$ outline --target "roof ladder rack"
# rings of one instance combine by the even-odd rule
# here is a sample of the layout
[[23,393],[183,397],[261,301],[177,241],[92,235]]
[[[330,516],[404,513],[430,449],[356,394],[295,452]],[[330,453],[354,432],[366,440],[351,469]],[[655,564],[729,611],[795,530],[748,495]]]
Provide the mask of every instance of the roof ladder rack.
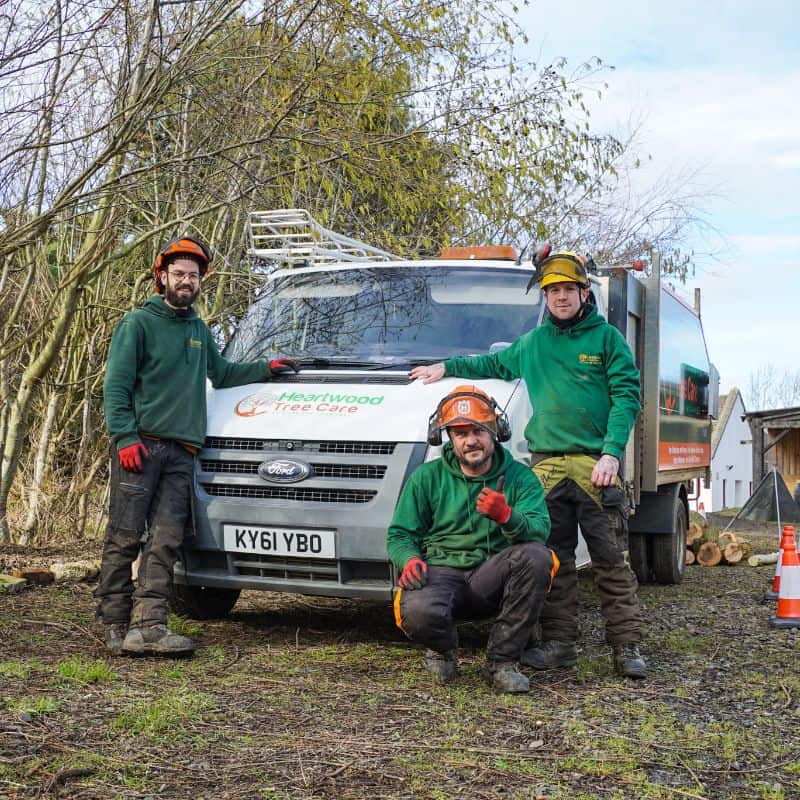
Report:
[[379,249],[325,228],[315,221],[306,209],[277,209],[268,211],[253,211],[248,216],[248,255],[277,263],[282,267],[309,266],[342,262],[382,262],[398,260],[399,256]]

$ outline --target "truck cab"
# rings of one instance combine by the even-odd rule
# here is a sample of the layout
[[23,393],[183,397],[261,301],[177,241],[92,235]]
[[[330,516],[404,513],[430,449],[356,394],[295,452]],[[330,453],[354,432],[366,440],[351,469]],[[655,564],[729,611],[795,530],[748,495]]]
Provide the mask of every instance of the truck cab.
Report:
[[[428,419],[440,399],[464,379],[447,379],[426,385],[407,376],[413,366],[441,361],[448,357],[498,351],[541,322],[546,307],[538,287],[526,293],[533,266],[518,262],[506,249],[456,250],[437,260],[404,260],[322,228],[303,209],[252,213],[249,221],[250,255],[263,270],[263,283],[224,353],[234,362],[286,356],[300,360],[300,372],[279,375],[269,382],[207,392],[208,428],[205,445],[195,461],[194,534],[175,570],[176,606],[201,619],[229,612],[242,589],[389,600],[397,577],[386,555],[386,534],[400,491],[411,472],[425,461],[438,457],[441,449],[427,444]],[[513,436],[506,445],[517,459],[527,463],[530,455],[523,431],[532,411],[524,381],[476,380],[507,413]],[[645,446],[644,422],[631,437],[629,460],[640,486],[644,473],[638,451]],[[594,276],[592,294],[601,314],[607,315],[611,277]],[[627,313],[628,298],[617,297],[627,308],[622,318],[638,351],[642,348],[640,319]],[[645,298],[631,280],[632,305]],[[578,563],[589,563],[583,544]]]

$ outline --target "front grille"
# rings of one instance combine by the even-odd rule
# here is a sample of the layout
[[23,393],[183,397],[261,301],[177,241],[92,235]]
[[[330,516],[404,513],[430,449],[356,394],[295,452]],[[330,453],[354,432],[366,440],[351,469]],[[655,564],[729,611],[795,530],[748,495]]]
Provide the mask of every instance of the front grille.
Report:
[[201,471],[207,473],[218,473],[248,475],[256,475],[260,462],[234,461],[224,461],[206,460],[204,459],[200,461]]
[[320,447],[319,452],[324,453],[346,453],[376,455],[391,455],[394,451],[396,444],[392,443],[368,442],[339,442],[333,441],[331,442],[320,442]]
[[238,554],[233,563],[240,575],[246,575],[286,579],[317,580],[338,581],[339,571],[336,559],[316,559],[284,558],[245,554]]
[[206,449],[236,450],[266,452],[279,452],[299,454],[318,453],[382,455],[392,455],[398,443],[390,442],[339,441],[304,441],[261,439],[222,437],[211,436],[206,438],[204,445]]
[[208,495],[219,497],[229,497],[255,499],[277,499],[312,502],[361,504],[370,502],[378,493],[373,490],[337,489],[272,486],[235,486],[203,483],[202,487]]
[[313,464],[315,476],[324,477],[355,479],[372,479],[379,480],[383,478],[387,469],[387,465],[356,465],[334,464]]
[[[387,465],[376,465],[311,463],[315,476],[320,477],[355,479],[372,479],[379,480],[383,478],[387,469]],[[257,475],[259,463],[250,461],[207,460],[203,459],[201,463],[201,470],[206,473],[216,473],[246,475]]]

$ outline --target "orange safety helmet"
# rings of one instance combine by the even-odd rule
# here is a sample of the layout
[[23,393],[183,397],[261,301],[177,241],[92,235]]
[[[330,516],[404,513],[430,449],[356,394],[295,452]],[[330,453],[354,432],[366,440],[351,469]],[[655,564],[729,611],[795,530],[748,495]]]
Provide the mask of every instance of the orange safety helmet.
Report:
[[511,434],[509,422],[505,412],[499,408],[497,402],[484,391],[473,385],[460,385],[442,399],[429,419],[428,434],[428,442],[436,447],[442,444],[442,430],[451,426],[464,425],[476,425],[486,430],[498,441],[507,441]]
[[212,257],[210,248],[200,239],[190,236],[179,236],[168,241],[158,253],[153,267],[155,286],[155,291],[160,294],[164,291],[158,276],[159,271],[166,269],[171,260],[171,256],[185,255],[198,261],[201,278],[207,273]]

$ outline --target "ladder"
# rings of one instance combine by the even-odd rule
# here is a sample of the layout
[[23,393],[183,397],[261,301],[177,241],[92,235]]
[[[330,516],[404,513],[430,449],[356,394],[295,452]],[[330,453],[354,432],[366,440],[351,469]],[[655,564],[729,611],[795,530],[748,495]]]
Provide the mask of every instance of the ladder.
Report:
[[247,225],[249,247],[248,252],[251,256],[276,263],[283,267],[311,266],[341,262],[369,262],[399,260],[398,256],[325,228],[315,221],[307,210],[299,208],[249,212]]

